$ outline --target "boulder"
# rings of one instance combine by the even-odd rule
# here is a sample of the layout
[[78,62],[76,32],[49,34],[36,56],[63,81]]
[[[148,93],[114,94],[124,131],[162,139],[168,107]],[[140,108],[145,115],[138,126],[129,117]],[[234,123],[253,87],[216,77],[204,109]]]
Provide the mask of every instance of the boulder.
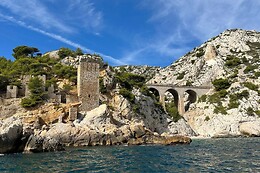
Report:
[[62,144],[56,139],[52,138],[44,138],[40,136],[31,135],[28,140],[26,145],[24,149],[24,152],[31,152],[35,153],[40,152],[59,151],[65,150]]
[[21,142],[23,135],[23,127],[22,122],[21,120],[14,117],[10,117],[12,118],[5,119],[5,120],[1,122],[0,127],[0,153],[9,153],[18,152],[20,148],[20,145],[24,144]]
[[239,127],[239,131],[244,135],[249,136],[255,136],[259,137],[260,135],[260,120],[256,121],[246,122],[241,123]]
[[24,149],[24,152],[31,152],[35,153],[38,152],[42,152],[43,150],[43,145],[42,147],[43,142],[43,138],[34,136],[35,135],[31,135],[28,140]]
[[143,126],[141,125],[130,125],[130,129],[132,132],[132,136],[136,137],[134,138],[139,138],[143,136],[143,134],[144,136],[146,132]]
[[149,139],[148,137],[146,143],[158,144],[165,145],[182,144],[190,144],[192,140],[188,137],[182,136],[149,136]]
[[148,134],[150,135],[145,135],[140,138],[133,138],[129,140],[127,144],[130,145],[134,145],[151,144],[165,145],[182,144],[189,144],[193,141],[188,137],[182,136],[166,136],[154,135]]

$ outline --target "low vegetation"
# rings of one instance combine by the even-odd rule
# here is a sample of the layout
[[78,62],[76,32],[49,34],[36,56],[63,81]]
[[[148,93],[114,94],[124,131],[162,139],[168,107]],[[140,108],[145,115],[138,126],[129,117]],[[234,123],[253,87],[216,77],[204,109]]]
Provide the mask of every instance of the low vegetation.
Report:
[[174,102],[170,102],[165,104],[167,113],[171,116],[174,122],[176,122],[183,117],[179,114],[178,109],[175,105]]
[[51,58],[47,55],[48,56],[40,56],[40,53],[36,54],[35,53],[39,52],[38,48],[31,47],[25,46],[19,46],[13,49],[13,55],[15,59],[14,61],[10,61],[3,57],[0,57],[0,91],[5,91],[7,85],[15,85],[19,87],[20,83],[20,77],[23,75],[31,75],[35,76],[42,75],[46,75],[47,79],[52,81],[47,85],[51,83],[54,84],[54,78],[58,78],[67,79],[76,84],[77,75],[77,71],[75,68],[61,64],[58,59]]
[[179,74],[176,79],[179,80],[183,79],[185,75],[185,72],[183,72]]
[[217,91],[223,90],[224,89],[228,89],[230,86],[231,85],[228,79],[221,78],[219,79],[215,79],[212,83],[216,90]]
[[225,65],[226,66],[230,68],[232,68],[236,67],[242,63],[239,58],[233,55],[229,55],[231,56],[228,56],[226,60]]
[[30,92],[30,96],[22,99],[21,104],[22,106],[26,108],[33,107],[43,102],[45,98],[44,97],[45,94],[44,89],[43,81],[39,78],[38,77],[34,77],[32,78],[31,78],[28,84],[28,87]]
[[246,87],[251,90],[258,91],[258,87],[259,89],[258,85],[256,85],[250,82],[245,82],[242,84]]

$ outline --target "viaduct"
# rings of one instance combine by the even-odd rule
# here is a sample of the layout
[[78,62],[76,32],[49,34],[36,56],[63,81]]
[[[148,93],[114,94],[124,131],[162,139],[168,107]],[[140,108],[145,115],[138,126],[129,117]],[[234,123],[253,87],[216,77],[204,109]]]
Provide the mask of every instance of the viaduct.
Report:
[[184,99],[184,94],[185,92],[189,94],[188,98],[189,102],[189,103],[193,103],[197,101],[199,97],[207,93],[211,88],[210,86],[179,86],[171,85],[165,84],[167,85],[155,84],[147,84],[148,89],[153,92],[157,92],[159,96],[159,100],[162,104],[165,110],[165,94],[167,91],[171,93],[173,95],[175,104],[178,109],[179,114],[182,115],[188,110],[186,108],[185,110]]

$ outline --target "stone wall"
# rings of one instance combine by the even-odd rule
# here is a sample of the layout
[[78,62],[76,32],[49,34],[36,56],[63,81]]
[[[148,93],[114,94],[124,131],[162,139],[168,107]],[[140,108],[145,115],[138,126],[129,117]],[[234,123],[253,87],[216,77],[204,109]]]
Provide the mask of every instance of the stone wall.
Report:
[[61,103],[61,95],[59,94],[55,94],[55,91],[53,83],[49,88],[48,86],[48,97],[50,102],[57,102]]
[[78,67],[78,80],[77,85],[79,101],[82,103],[79,109],[81,111],[89,111],[99,106],[99,64],[95,63],[84,62],[80,62],[80,64]]
[[78,100],[78,95],[70,94],[71,95],[66,95],[66,102],[67,104],[71,103],[75,103],[78,102],[79,98]]
[[73,121],[77,119],[78,109],[78,107],[77,106],[73,106],[69,108],[69,116],[68,120],[71,121]]
[[17,98],[18,96],[18,88],[19,87],[10,85],[8,86],[7,87],[6,98]]

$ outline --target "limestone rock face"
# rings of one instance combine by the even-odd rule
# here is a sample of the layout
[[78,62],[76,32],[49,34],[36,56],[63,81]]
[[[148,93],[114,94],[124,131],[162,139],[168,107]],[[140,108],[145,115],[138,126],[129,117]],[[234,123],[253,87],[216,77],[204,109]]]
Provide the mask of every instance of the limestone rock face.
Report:
[[20,145],[22,145],[21,142],[23,134],[23,128],[22,121],[19,119],[12,117],[1,122],[0,127],[0,153],[7,153],[18,152]]
[[260,134],[260,120],[256,121],[246,122],[241,123],[241,125],[239,127],[239,131],[243,134],[249,136],[258,136],[259,138]]
[[[105,104],[104,104],[93,110],[82,114],[83,117],[81,121],[77,120],[71,123],[57,123],[53,125],[47,130],[39,131],[38,136],[42,139],[51,139],[59,141],[62,144],[68,146],[86,146],[107,145],[132,144],[137,143],[136,140],[143,144],[150,143],[162,144],[166,145],[176,143],[183,143],[183,138],[162,137],[157,133],[148,128],[150,123],[140,117],[135,117],[135,114],[129,117],[124,114],[124,110],[127,108],[131,110],[129,106],[130,106],[124,98],[116,96],[116,102],[125,103],[126,107],[119,107],[111,113]],[[165,126],[165,130],[167,130],[167,122],[163,122],[166,124],[157,124],[158,130],[160,126]],[[29,150],[34,150],[34,146],[35,142],[31,142],[34,144],[29,146]],[[167,135],[171,134],[169,129]],[[128,114],[133,114],[131,111],[129,111]],[[188,143],[186,140],[184,143]],[[42,149],[41,145],[39,148]]]
[[87,112],[86,112],[85,116],[81,122],[80,121],[80,125],[90,126],[94,128],[97,127],[99,127],[103,120],[104,121],[106,119],[107,113],[107,105],[105,104],[100,105],[99,107]]
[[20,103],[20,99],[16,98],[10,99],[2,99],[0,96],[0,117],[2,118],[6,118],[10,117],[18,112],[21,112]]
[[195,136],[197,135],[187,122],[183,119],[181,119],[177,122],[172,122],[168,125],[170,134],[174,134],[188,136]]
[[[233,30],[227,30],[215,37],[207,41],[200,46],[195,48],[191,51],[169,66],[161,69],[146,83],[157,84],[170,84],[182,86],[188,84],[194,86],[208,86],[213,88],[207,93],[204,101],[192,103],[192,105],[184,115],[184,119],[196,134],[205,137],[217,137],[240,136],[244,133],[240,128],[242,122],[254,122],[260,120],[259,111],[260,113],[260,75],[259,77],[260,69],[260,50],[260,32],[235,29]],[[227,94],[221,98],[220,93],[216,92],[211,82],[220,78],[228,79],[231,86],[226,89]],[[171,128],[173,133],[178,133],[180,129]],[[216,100],[220,100],[218,104]]]
[[59,57],[59,53],[58,55],[59,51],[60,50],[56,50],[54,51],[48,52],[43,55],[45,56],[47,55],[51,58],[58,59]]
[[214,47],[212,46],[214,45],[208,44],[206,48],[204,57],[206,61],[213,60],[217,57],[217,53]]

